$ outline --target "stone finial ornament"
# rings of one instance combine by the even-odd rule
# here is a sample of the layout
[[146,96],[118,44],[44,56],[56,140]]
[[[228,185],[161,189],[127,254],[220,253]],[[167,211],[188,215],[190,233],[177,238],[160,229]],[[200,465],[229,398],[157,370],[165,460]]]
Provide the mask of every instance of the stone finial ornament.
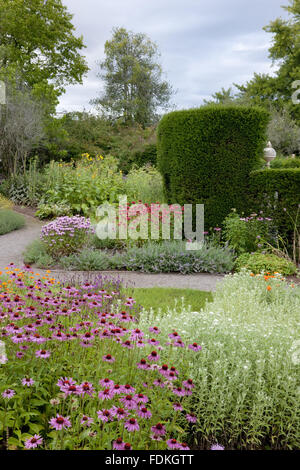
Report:
[[266,148],[264,150],[264,158],[267,164],[267,167],[270,168],[270,163],[276,156],[276,152],[272,146],[271,142],[269,141]]

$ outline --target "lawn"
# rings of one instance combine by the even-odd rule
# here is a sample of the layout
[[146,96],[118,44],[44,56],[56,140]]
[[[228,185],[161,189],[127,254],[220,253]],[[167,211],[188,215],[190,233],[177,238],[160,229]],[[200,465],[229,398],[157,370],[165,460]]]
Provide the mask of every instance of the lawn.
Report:
[[133,297],[137,303],[143,306],[148,311],[151,307],[154,312],[158,312],[160,308],[162,313],[166,312],[170,308],[174,308],[176,303],[181,305],[182,301],[184,301],[185,306],[191,306],[191,311],[200,311],[205,305],[207,301],[211,302],[213,298],[212,293],[198,290],[190,289],[168,288],[162,288],[157,287],[153,288],[125,288],[126,295]]

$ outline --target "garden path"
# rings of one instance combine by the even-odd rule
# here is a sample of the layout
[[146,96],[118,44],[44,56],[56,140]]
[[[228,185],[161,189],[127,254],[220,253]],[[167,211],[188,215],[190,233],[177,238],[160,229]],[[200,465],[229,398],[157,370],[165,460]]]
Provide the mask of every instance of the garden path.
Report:
[[[92,281],[100,275],[102,275],[119,278],[129,287],[156,287],[187,288],[205,291],[214,291],[218,281],[222,280],[223,276],[219,274],[211,274],[201,273],[185,275],[173,273],[151,274],[134,272],[118,271],[86,272],[67,272],[60,270],[53,270],[51,273],[53,277],[61,282],[67,282],[72,283],[75,281]],[[6,266],[13,262],[16,266],[20,268],[24,265],[22,254],[27,246],[35,239],[39,237],[41,227],[45,224],[28,215],[23,214],[26,219],[26,226],[22,229],[0,236],[0,271],[3,271]],[[32,269],[37,273],[43,274],[46,270],[38,269]]]
[[26,220],[26,224],[23,228],[9,233],[4,235],[0,236],[0,271],[3,271],[6,266],[10,263],[13,262],[19,267],[23,266],[23,258],[22,254],[27,246],[35,239],[39,237],[41,228],[43,223],[36,219],[28,215],[23,214],[23,216]]

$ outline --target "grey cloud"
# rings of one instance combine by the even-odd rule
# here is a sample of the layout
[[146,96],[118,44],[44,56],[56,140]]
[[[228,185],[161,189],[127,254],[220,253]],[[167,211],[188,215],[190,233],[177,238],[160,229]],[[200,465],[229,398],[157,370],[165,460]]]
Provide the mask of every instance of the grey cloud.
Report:
[[201,105],[205,99],[223,87],[227,88],[234,83],[243,83],[251,78],[254,72],[261,73],[272,73],[271,62],[268,58],[268,49],[271,43],[271,36],[262,30],[263,26],[279,16],[286,17],[286,13],[281,7],[283,0],[154,0],[104,0],[63,0],[69,11],[74,14],[73,21],[77,34],[82,34],[87,47],[84,51],[91,69],[82,86],[67,87],[67,93],[61,98],[59,110],[90,109],[89,101],[97,95],[103,85],[96,76],[98,69],[96,63],[104,57],[104,45],[106,40],[111,38],[112,27],[122,26],[135,32],[143,32],[158,44],[161,54],[160,61],[169,81],[177,92],[173,100],[178,108]]

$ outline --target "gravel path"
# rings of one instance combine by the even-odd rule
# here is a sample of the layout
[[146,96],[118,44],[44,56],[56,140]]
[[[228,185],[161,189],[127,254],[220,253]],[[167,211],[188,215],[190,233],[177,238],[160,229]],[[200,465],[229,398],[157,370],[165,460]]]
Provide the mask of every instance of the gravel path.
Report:
[[24,228],[14,231],[4,235],[0,236],[0,271],[2,271],[9,263],[13,262],[19,267],[23,266],[23,258],[22,254],[27,246],[35,239],[39,237],[41,228],[43,223],[32,217],[27,215],[22,214],[26,220],[26,224]]
[[[217,282],[222,280],[223,276],[218,274],[204,274],[206,273],[186,275],[172,273],[168,274],[151,274],[134,272],[118,271],[84,272],[69,272],[54,270],[51,272],[54,278],[62,282],[67,282],[71,283],[85,280],[91,281],[100,275],[105,275],[122,279],[126,285],[134,287],[160,287],[187,288],[208,291],[214,291],[216,287]],[[26,226],[22,229],[0,236],[0,272],[12,262],[18,267],[22,267],[24,263],[22,254],[27,246],[35,239],[39,237],[41,227],[43,223],[28,215],[23,215],[26,219]],[[34,269],[32,270],[42,275],[45,271],[41,269]]]

